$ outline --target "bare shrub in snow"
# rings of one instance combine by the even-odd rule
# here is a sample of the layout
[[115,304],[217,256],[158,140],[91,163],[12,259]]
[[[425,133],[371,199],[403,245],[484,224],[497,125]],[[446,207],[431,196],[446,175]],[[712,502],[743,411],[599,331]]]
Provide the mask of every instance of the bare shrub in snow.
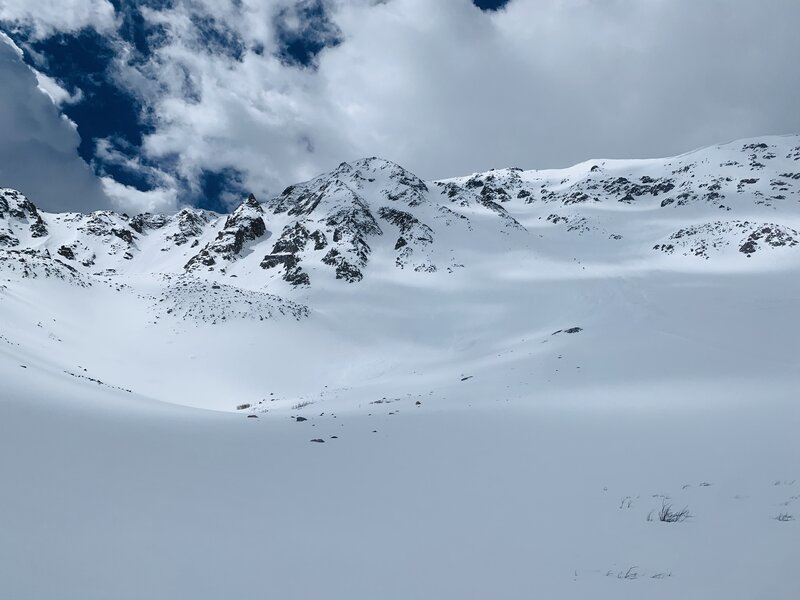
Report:
[[632,565],[628,570],[624,572],[620,571],[617,575],[618,580],[619,579],[634,580],[639,578],[640,575],[638,571],[637,572],[638,567]]
[[650,578],[653,579],[663,579],[667,577],[671,577],[672,576],[671,572],[661,572],[653,574]]
[[[667,501],[662,501],[662,506],[658,513],[658,520],[662,522],[671,523],[675,523],[682,522],[692,517],[687,506],[679,510],[673,510],[672,505],[665,502]],[[649,515],[647,520],[652,520],[651,515]]]
[[294,410],[299,410],[306,407],[311,405],[314,404],[314,401],[302,401],[297,403],[291,407]]

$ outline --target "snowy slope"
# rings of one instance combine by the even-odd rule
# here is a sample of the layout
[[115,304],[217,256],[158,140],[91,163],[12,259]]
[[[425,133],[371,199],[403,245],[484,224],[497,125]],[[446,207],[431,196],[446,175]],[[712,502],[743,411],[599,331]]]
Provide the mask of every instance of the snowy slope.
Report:
[[[2,479],[13,484],[0,501],[7,537],[0,545],[0,563],[15,567],[5,578],[14,598],[272,597],[397,598],[794,598],[800,596],[800,507],[800,407],[797,403],[800,363],[800,135],[744,140],[667,159],[590,161],[559,171],[504,169],[428,183],[394,163],[375,158],[354,161],[261,202],[250,196],[228,216],[187,208],[174,215],[48,214],[14,190],[0,190],[0,347]],[[647,520],[665,502],[690,509],[693,518],[679,524]]]

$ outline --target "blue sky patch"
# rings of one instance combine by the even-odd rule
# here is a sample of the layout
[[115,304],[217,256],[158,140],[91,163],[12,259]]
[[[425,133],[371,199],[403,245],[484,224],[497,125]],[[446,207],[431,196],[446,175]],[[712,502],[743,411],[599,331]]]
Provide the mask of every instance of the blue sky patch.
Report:
[[115,49],[107,38],[90,29],[85,29],[76,34],[60,34],[29,44],[35,53],[45,57],[46,63],[34,65],[58,81],[72,93],[78,88],[84,93],[81,102],[64,106],[62,111],[78,125],[81,141],[78,151],[81,157],[88,162],[94,157],[96,139],[110,137],[118,139],[129,147],[137,148],[141,146],[143,137],[150,129],[142,118],[143,109],[138,100],[117,85],[111,77],[110,66],[115,57]]
[[247,192],[242,185],[243,173],[233,168],[226,168],[219,171],[203,170],[200,177],[200,195],[192,202],[197,207],[221,213],[227,213],[246,196]]
[[277,55],[284,63],[297,66],[314,68],[316,59],[320,52],[326,48],[336,46],[342,42],[341,32],[331,19],[322,0],[306,0],[291,7],[286,7],[279,11],[275,19],[275,28],[278,45]]
[[487,11],[494,11],[498,10],[502,8],[508,4],[509,0],[473,0],[474,5],[482,10]]

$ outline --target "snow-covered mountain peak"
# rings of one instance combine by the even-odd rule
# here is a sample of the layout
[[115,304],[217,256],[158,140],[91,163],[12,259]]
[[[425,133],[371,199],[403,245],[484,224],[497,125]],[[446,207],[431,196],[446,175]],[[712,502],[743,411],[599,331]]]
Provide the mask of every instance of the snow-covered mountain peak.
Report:
[[203,267],[214,267],[219,260],[228,262],[235,261],[241,253],[246,242],[253,242],[268,233],[263,217],[264,213],[262,206],[251,193],[226,219],[223,227],[217,234],[214,240],[210,242],[197,254],[188,261],[185,270],[190,271]]
[[722,260],[740,260],[778,251],[777,258],[795,252],[800,224],[800,136],[783,136],[751,139],[702,149],[671,158],[639,160],[592,160],[561,170],[528,170],[505,168],[427,183],[397,163],[374,157],[343,163],[331,171],[292,186],[261,203],[251,194],[227,216],[188,207],[172,215],[139,214],[131,218],[111,212],[50,214],[39,212],[33,203],[15,190],[0,191],[0,247],[42,250],[88,275],[102,272],[160,274],[191,273],[216,280],[235,276],[241,288],[270,290],[289,295],[324,282],[357,283],[371,276],[397,278],[417,286],[427,278],[445,278],[488,261],[505,264],[508,253],[522,253],[534,260],[562,260],[565,255],[610,264],[657,259],[678,269],[681,258],[704,259],[711,269]]
[[12,247],[17,246],[26,241],[44,237],[49,233],[46,224],[35,205],[21,193],[15,190],[6,188],[0,188],[0,247]]
[[248,209],[254,211],[259,214],[263,214],[263,210],[260,203],[259,203],[254,194],[250,193],[246,199],[237,207],[234,212],[240,212]]
[[0,219],[8,218],[26,219],[35,217],[38,213],[37,209],[31,201],[19,191],[7,188],[0,188]]

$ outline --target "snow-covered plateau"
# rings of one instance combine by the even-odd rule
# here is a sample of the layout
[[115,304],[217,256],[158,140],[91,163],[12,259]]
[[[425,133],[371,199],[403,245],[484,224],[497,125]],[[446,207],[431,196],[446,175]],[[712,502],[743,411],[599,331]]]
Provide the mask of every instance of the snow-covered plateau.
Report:
[[45,213],[20,192],[0,188],[0,598],[15,599],[531,599],[797,599],[800,587],[800,135],[743,140],[666,159],[589,161],[563,170],[500,169],[442,181],[424,181],[398,165],[375,157],[351,162],[271,198],[248,198],[228,216],[188,207],[175,214]]

